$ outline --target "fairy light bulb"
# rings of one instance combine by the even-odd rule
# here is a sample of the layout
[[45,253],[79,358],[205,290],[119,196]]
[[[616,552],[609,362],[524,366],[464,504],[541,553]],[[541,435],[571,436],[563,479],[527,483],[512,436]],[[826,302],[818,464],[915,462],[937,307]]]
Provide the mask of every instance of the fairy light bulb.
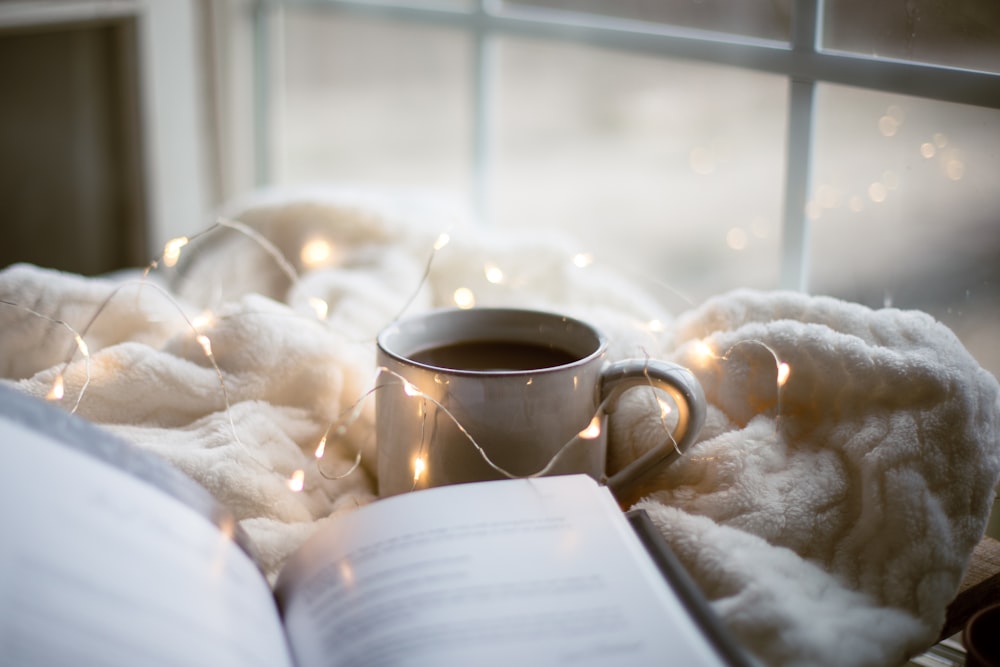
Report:
[[791,370],[789,364],[780,361],[777,368],[777,383],[780,388],[785,385],[790,375]]
[[672,408],[670,404],[666,401],[661,398],[657,398],[657,402],[660,409],[660,415],[661,419],[664,418],[672,412]]
[[217,528],[221,540],[231,541],[235,538],[236,532],[236,524],[235,519],[229,516],[225,516],[218,521]]
[[75,337],[75,341],[78,348],[81,353],[84,357],[89,357],[89,349],[86,343],[81,336],[77,334]]
[[213,353],[210,339],[204,334],[200,334],[196,336],[197,343],[199,343],[203,350],[206,356],[211,357]]
[[711,360],[716,358],[716,355],[712,347],[705,341],[697,341],[694,345],[694,356],[699,363],[704,364]]
[[579,268],[585,268],[591,265],[594,261],[593,256],[589,253],[578,253],[573,258],[573,264]]
[[305,474],[303,469],[298,469],[293,472],[291,477],[288,481],[288,488],[294,492],[301,492],[304,488],[304,478]]
[[433,250],[437,251],[441,249],[447,245],[450,241],[450,236],[446,233],[442,233],[436,240],[433,246]]
[[420,396],[421,394],[420,390],[413,384],[411,382],[404,380],[403,383],[403,388],[404,392],[407,396],[414,397]]
[[213,327],[216,322],[216,319],[213,313],[209,311],[205,311],[194,318],[191,322],[192,328],[198,331]]
[[415,458],[413,466],[414,470],[414,475],[413,479],[414,483],[418,482],[422,476],[426,469],[426,462],[425,457],[419,456]]
[[326,301],[317,297],[310,297],[307,301],[315,313],[318,319],[323,320],[327,319],[329,307]]
[[51,388],[46,396],[46,400],[59,401],[64,397],[65,389],[63,376],[60,372],[56,377]]
[[487,281],[493,284],[500,284],[504,282],[504,273],[499,267],[491,263],[487,263],[484,267],[484,273]]
[[325,434],[321,439],[315,451],[314,455],[316,459],[322,459],[324,455],[327,440],[327,436]]
[[588,426],[579,432],[578,437],[582,439],[592,440],[598,438],[601,433],[601,422],[599,416],[594,416]]
[[325,239],[313,239],[306,242],[300,250],[300,258],[303,265],[308,268],[315,268],[323,266],[329,263],[334,253],[334,248],[332,244]]
[[185,236],[181,236],[170,240],[165,244],[163,252],[163,262],[165,266],[172,267],[176,265],[180,256],[181,249],[188,244],[189,238]]
[[453,292],[453,300],[456,306],[462,309],[469,309],[475,306],[475,295],[471,290],[465,287],[460,287]]

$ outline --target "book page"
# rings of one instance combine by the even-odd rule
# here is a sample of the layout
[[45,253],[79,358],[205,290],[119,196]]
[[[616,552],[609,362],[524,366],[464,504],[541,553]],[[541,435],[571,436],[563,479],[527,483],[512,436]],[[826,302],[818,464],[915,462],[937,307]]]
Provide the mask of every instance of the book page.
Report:
[[268,584],[250,558],[203,515],[161,491],[46,434],[0,416],[0,525],[3,529],[0,554],[0,664],[77,665],[229,665],[278,667],[291,664],[277,611]]
[[302,546],[279,576],[276,591],[298,667],[321,665],[661,665],[667,662],[688,667],[723,664],[652,563],[607,490],[583,475],[440,487],[384,499],[340,518]]

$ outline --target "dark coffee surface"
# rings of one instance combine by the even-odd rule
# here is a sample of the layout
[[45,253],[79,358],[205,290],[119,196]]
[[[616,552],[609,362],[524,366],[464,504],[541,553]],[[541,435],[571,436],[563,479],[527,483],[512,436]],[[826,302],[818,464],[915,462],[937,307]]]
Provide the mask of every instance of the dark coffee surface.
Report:
[[501,371],[541,369],[564,365],[575,361],[579,358],[561,349],[528,343],[504,341],[465,341],[458,343],[425,349],[410,355],[411,359],[420,363],[446,369],[481,371]]

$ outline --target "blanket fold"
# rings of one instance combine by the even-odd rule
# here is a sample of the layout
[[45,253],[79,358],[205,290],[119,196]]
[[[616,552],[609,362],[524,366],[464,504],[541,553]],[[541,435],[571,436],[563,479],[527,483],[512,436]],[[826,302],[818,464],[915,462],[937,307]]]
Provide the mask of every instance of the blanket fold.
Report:
[[[232,509],[256,544],[272,579],[283,560],[327,518],[374,500],[374,335],[398,315],[453,304],[457,293],[479,305],[545,308],[589,320],[610,335],[612,359],[655,357],[691,367],[705,388],[709,417],[699,440],[678,463],[649,477],[641,503],[733,633],[764,665],[898,665],[934,641],[989,515],[1000,472],[1000,387],[947,328],[921,312],[868,308],[829,298],[782,292],[734,291],[677,314],[653,294],[590,258],[573,240],[557,235],[520,236],[481,229],[454,210],[411,195],[390,196],[325,189],[263,191],[230,206],[219,224],[191,238],[176,266],[90,279],[20,264],[0,271],[0,378],[26,393],[46,397],[59,377],[66,392],[60,404],[174,463]],[[611,468],[658,444],[664,430],[647,391],[632,391],[612,422]],[[297,469],[306,471],[304,491],[291,491],[286,480]]]

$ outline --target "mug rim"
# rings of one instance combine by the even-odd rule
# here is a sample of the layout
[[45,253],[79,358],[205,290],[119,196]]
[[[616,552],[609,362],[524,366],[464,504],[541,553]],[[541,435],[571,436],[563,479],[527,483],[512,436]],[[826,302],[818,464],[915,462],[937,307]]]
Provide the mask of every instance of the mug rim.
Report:
[[[517,376],[559,372],[571,368],[583,366],[604,355],[608,347],[608,340],[604,333],[596,327],[577,318],[553,311],[525,308],[495,307],[484,307],[476,306],[471,308],[445,307],[426,311],[397,319],[382,329],[376,337],[376,345],[378,350],[399,363],[425,370],[457,376],[483,377],[488,376]],[[568,323],[589,333],[595,341],[594,349],[583,355],[574,354],[575,359],[568,363],[537,368],[485,370],[453,368],[445,366],[439,366],[417,361],[406,355],[414,352],[406,353],[394,350],[387,344],[387,339],[399,332],[401,327],[423,320],[440,317],[456,317],[471,316],[475,313],[490,316],[522,316],[538,318],[552,322]],[[461,341],[461,338],[444,345]]]
[[982,647],[978,641],[981,635],[981,628],[978,627],[987,619],[1000,613],[1000,603],[992,603],[976,611],[968,620],[962,631],[962,640],[968,656],[974,661],[969,664],[982,665],[988,665],[993,656],[983,654]]

